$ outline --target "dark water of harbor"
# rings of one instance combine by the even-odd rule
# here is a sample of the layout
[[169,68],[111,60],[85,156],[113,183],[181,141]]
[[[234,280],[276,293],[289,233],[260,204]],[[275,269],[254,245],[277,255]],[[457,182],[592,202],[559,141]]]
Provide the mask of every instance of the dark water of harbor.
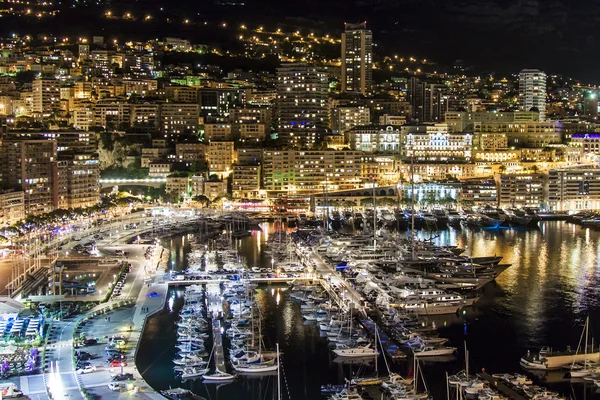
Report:
[[[465,248],[467,254],[475,256],[502,255],[504,262],[513,264],[496,281],[485,286],[475,307],[466,309],[464,315],[439,316],[431,319],[442,336],[449,337],[452,345],[459,348],[457,361],[444,363],[424,363],[423,368],[427,383],[435,399],[446,399],[444,373],[454,373],[464,368],[463,342],[467,343],[470,355],[470,371],[476,372],[484,368],[489,372],[525,372],[519,368],[519,358],[530,349],[534,351],[545,345],[558,349],[577,346],[586,316],[590,316],[590,336],[600,341],[600,233],[563,222],[543,222],[538,230],[497,229],[493,230],[456,230],[452,228],[435,233],[424,231],[419,232],[420,238],[431,238],[438,244],[450,244]],[[289,299],[283,288],[277,290],[267,286],[257,297],[266,314],[266,341],[272,345],[278,340],[285,355],[283,362],[287,384],[283,383],[283,398],[287,397],[287,386],[292,399],[318,399],[320,384],[343,383],[343,375],[349,376],[351,366],[343,366],[333,363],[325,339],[320,338],[316,326],[303,324],[298,304]],[[175,330],[173,322],[182,303],[182,291],[173,290],[168,293],[174,299],[165,311],[149,320],[139,354],[138,366],[150,384],[159,389],[182,385],[173,377],[171,360],[174,354]],[[208,398],[237,399],[274,398],[275,377],[242,380],[217,389],[214,385],[204,385],[199,381],[183,385]],[[582,385],[573,385],[562,379],[563,372],[555,372],[537,382],[573,398],[599,398],[592,388],[584,389]],[[268,232],[255,232],[252,237],[237,242],[249,265],[269,266],[270,260],[260,255],[260,247]],[[179,269],[185,250],[178,239],[173,239],[175,268]],[[393,369],[405,373],[407,365],[399,365]]]
[[[283,354],[282,359],[283,371],[281,381],[282,398],[301,399],[320,399],[320,386],[327,383],[343,381],[343,376],[350,376],[359,368],[355,365],[347,365],[335,363],[325,338],[320,337],[319,330],[315,324],[305,324],[300,309],[300,304],[289,297],[286,285],[266,285],[258,288],[255,297],[265,319],[263,329],[265,345],[268,349],[273,349],[278,342]],[[225,385],[203,384],[201,378],[190,380],[183,383],[174,376],[172,360],[175,356],[176,333],[177,327],[174,323],[183,304],[184,289],[170,289],[164,311],[150,318],[147,322],[138,354],[137,364],[140,371],[149,384],[159,391],[171,387],[185,387],[208,399],[277,399],[277,375],[249,378],[240,376],[234,383]],[[257,245],[265,240],[265,234],[256,231],[252,237],[242,239],[237,242],[241,252],[247,259],[249,265],[269,264],[270,260],[260,256]],[[176,270],[181,269],[182,256],[189,251],[189,247],[182,246],[187,240],[186,236],[171,239],[163,244],[172,246],[170,254]],[[210,341],[206,349],[210,353]],[[373,365],[366,370],[375,370]]]

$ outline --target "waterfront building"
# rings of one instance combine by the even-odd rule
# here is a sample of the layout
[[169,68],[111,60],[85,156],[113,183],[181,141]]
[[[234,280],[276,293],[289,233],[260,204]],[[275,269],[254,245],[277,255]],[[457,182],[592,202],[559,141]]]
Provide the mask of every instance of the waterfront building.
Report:
[[355,23],[353,24],[345,23],[345,29],[341,37],[341,92],[353,92],[365,95],[371,91],[372,83],[373,54],[372,53],[372,32],[366,28],[366,23]]
[[489,179],[469,179],[471,180],[466,180],[461,183],[462,187],[459,196],[459,201],[463,207],[474,206],[489,206],[496,207],[498,200],[498,191],[496,181]]
[[0,224],[5,225],[11,225],[25,218],[25,196],[23,191],[7,190],[9,191],[0,192]]
[[24,192],[25,211],[27,215],[34,215],[53,211],[58,205],[58,184],[57,145],[56,140],[36,140],[16,139],[8,140],[4,139],[1,144],[0,163],[2,175],[2,189],[7,190],[18,190]]
[[503,163],[509,161],[517,162],[519,159],[521,154],[520,150],[508,150],[477,150],[473,152],[473,158],[475,162],[499,163]]
[[232,188],[232,193],[234,198],[259,198],[259,193],[261,178],[260,172],[262,168],[258,165],[233,165]]
[[328,89],[327,74],[318,67],[303,63],[288,63],[281,66],[277,71],[277,117],[278,135],[283,144],[287,144],[299,148],[309,148],[322,138],[328,126],[328,109],[327,105]]
[[362,182],[375,182],[380,186],[393,185],[399,181],[399,167],[401,162],[392,156],[368,154],[365,154],[361,159],[360,165]]
[[209,200],[214,201],[218,197],[227,194],[227,182],[220,180],[205,180],[204,183],[203,195],[209,198]]
[[187,175],[181,176],[178,174],[171,174],[166,177],[166,183],[165,192],[170,194],[174,194],[182,196],[187,195],[189,191],[189,178]]
[[500,151],[508,149],[508,138],[506,133],[475,133],[474,136],[474,146],[478,149],[484,151]]
[[538,208],[544,204],[546,175],[542,174],[496,174],[496,181],[499,187],[498,194],[498,206],[502,208],[526,208],[524,207]]
[[545,121],[546,103],[546,81],[547,77],[545,73],[536,69],[524,69],[519,74],[519,106],[522,111],[531,111],[536,108],[540,115],[540,121]]
[[600,169],[592,168],[583,169],[577,168],[572,169],[564,169],[550,170],[548,176],[548,200],[547,202],[549,209],[557,211],[592,210],[596,210],[600,209]]
[[204,193],[204,183],[205,179],[204,176],[200,175],[194,175],[190,178],[190,182],[191,196],[203,195]]
[[291,194],[300,193],[313,193],[325,190],[331,191],[357,188],[361,186],[360,169],[360,163],[362,152],[356,151],[337,151],[333,150],[313,151],[279,150],[271,150],[265,149],[263,153],[263,186],[265,190],[276,193],[287,192]]
[[58,203],[57,208],[61,208],[65,209],[90,207],[98,203],[100,194],[99,179],[100,175],[98,155],[94,154],[58,153]]
[[479,167],[472,163],[449,163],[445,162],[425,163],[415,163],[411,166],[410,161],[403,161],[399,166],[399,170],[401,181],[410,182],[414,176],[415,182],[424,182],[436,180],[459,179],[467,179],[481,175],[477,172]]

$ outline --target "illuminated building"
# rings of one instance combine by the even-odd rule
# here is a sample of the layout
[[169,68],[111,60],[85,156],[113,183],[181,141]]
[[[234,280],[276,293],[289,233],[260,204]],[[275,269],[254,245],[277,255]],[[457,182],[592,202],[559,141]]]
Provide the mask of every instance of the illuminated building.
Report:
[[494,207],[497,206],[498,194],[497,185],[494,180],[471,179],[461,182],[462,187],[459,196],[459,200],[463,205],[463,207],[474,206],[490,206]]
[[204,160],[205,156],[205,149],[206,145],[202,143],[176,143],[176,160],[181,162],[194,161]]
[[232,139],[232,125],[224,123],[204,123],[204,141],[226,141]]
[[92,206],[98,202],[100,193],[99,183],[99,162],[97,154],[59,153],[59,174],[66,174],[67,192],[67,206],[62,208],[71,208],[88,207]]
[[277,115],[278,135],[284,144],[288,144],[301,148],[311,147],[314,143],[321,139],[328,125],[328,116],[327,97],[328,91],[327,74],[317,67],[302,63],[289,63],[281,66],[277,71]]
[[166,176],[166,182],[165,193],[173,193],[179,195],[186,195],[189,191],[189,176],[179,176],[176,174]]
[[560,144],[562,141],[562,125],[560,121],[540,122],[529,121],[531,122],[516,122],[512,123],[500,122],[487,122],[485,123],[475,122],[474,127],[474,136],[481,136],[481,134],[506,134],[508,146],[523,147],[544,147],[553,144]]
[[348,140],[351,149],[370,153],[374,152],[383,153],[396,153],[400,152],[401,138],[400,128],[396,126],[382,126],[370,125],[368,126],[356,126],[347,132]]
[[60,83],[58,80],[50,78],[40,78],[33,81],[32,87],[33,89],[33,113],[42,116],[48,116],[60,109]]
[[200,107],[198,104],[180,103],[165,103],[160,105],[160,119],[159,130],[167,136],[172,136],[187,132],[194,134],[198,132],[200,123]]
[[25,199],[23,191],[8,190],[4,192],[0,192],[0,224],[13,224],[25,218]]
[[345,30],[342,34],[341,39],[341,92],[354,92],[366,95],[371,91],[372,83],[372,65],[373,61],[372,46],[372,32],[366,28],[366,23],[361,23],[353,24],[345,23]]
[[160,161],[153,161],[148,164],[149,172],[148,177],[159,177],[163,178],[167,176],[171,173],[172,168],[172,164],[168,162]]
[[132,104],[130,112],[130,124],[132,128],[139,129],[143,129],[152,132],[158,131],[159,125],[159,105],[150,103],[143,103],[139,104]]
[[530,111],[519,111],[511,112],[502,111],[498,112],[494,111],[480,111],[476,112],[454,111],[446,111],[444,123],[448,125],[450,130],[457,132],[473,132],[475,123],[503,122],[507,123],[520,122],[539,121],[539,113]]
[[600,134],[596,133],[587,133],[583,134],[572,134],[570,142],[572,146],[580,148],[583,154],[591,154],[589,153],[600,155]]
[[550,170],[548,177],[548,207],[552,210],[560,211],[577,210],[595,210],[600,209],[600,169],[574,169]]
[[233,164],[236,162],[237,158],[233,141],[213,141],[208,144],[206,148],[206,154],[209,170],[211,174],[217,174],[222,178],[227,176],[231,173]]
[[309,193],[324,191],[326,186],[328,191],[344,190],[357,188],[361,186],[360,167],[362,152],[356,151],[336,151],[332,150],[316,151],[278,150],[269,150],[265,149],[263,153],[263,188],[270,192]]
[[331,121],[331,127],[334,133],[344,134],[356,126],[365,126],[369,125],[371,121],[369,108],[362,106],[341,106],[333,109]]
[[545,73],[536,69],[524,69],[519,74],[519,106],[522,111],[529,111],[533,108],[538,109],[540,116],[540,121],[545,121],[546,103],[546,81],[547,77]]
[[404,125],[399,128],[401,135],[401,153],[403,158],[407,159],[414,156],[414,162],[440,161],[463,160],[469,160],[472,156],[472,135],[467,133],[461,133],[449,132],[447,124],[432,124],[430,125]]
[[56,140],[27,140],[23,139],[9,140],[2,140],[0,156],[2,170],[2,188],[24,191],[25,213],[34,215],[53,211],[58,205],[57,146]]
[[497,174],[496,179],[499,188],[498,193],[498,206],[502,208],[523,208],[527,207],[536,208],[540,207],[544,202],[544,191],[546,176],[541,174]]
[[234,198],[256,198],[260,196],[258,192],[260,188],[261,167],[258,165],[233,165],[232,188],[232,193]]

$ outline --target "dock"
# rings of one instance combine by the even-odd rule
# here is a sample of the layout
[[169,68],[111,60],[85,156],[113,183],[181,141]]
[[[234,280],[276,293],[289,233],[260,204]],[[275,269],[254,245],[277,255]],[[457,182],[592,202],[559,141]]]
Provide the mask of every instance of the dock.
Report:
[[528,400],[526,397],[520,394],[512,388],[504,383],[498,381],[492,376],[485,372],[478,375],[481,379],[485,380],[489,383],[491,388],[495,389],[504,395],[513,400]]

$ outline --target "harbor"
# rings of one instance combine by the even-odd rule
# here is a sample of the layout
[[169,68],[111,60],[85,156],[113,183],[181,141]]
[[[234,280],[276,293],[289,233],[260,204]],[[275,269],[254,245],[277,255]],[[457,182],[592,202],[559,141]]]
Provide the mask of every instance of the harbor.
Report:
[[[497,327],[498,315],[489,314],[490,308],[505,307],[501,286],[508,284],[509,291],[531,280],[523,274],[535,272],[522,266],[524,260],[532,260],[533,253],[516,260],[515,255],[523,255],[524,248],[556,234],[569,235],[581,246],[580,232],[573,232],[573,226],[564,222],[541,222],[539,229],[455,229],[451,227],[433,233],[427,230],[417,231],[413,240],[410,236],[388,241],[396,243],[395,255],[404,250],[409,268],[399,270],[400,261],[391,262],[393,254],[383,234],[376,238],[380,255],[374,260],[367,260],[364,256],[376,253],[365,244],[373,232],[348,236],[354,245],[363,246],[362,260],[342,260],[329,256],[345,236],[333,232],[319,237],[319,242],[333,241],[324,253],[314,246],[303,250],[304,244],[312,241],[307,234],[311,229],[281,229],[279,223],[261,224],[261,230],[243,238],[223,239],[219,245],[229,259],[209,274],[201,268],[194,271],[188,257],[184,267],[170,273],[169,292],[175,303],[184,298],[183,285],[199,285],[245,281],[255,287],[256,298],[275,306],[264,319],[264,333],[272,348],[277,340],[282,346],[282,369],[298,367],[285,365],[289,355],[298,351],[287,348],[289,338],[282,337],[281,303],[287,310],[294,309],[296,330],[301,328],[303,340],[312,343],[310,355],[323,361],[318,364],[319,376],[311,377],[310,369],[302,372],[303,379],[314,379],[306,398],[312,398],[321,386],[344,384],[345,380],[380,382],[386,379],[373,380],[373,375],[386,370],[384,360],[389,361],[394,374],[407,377],[413,373],[413,355],[421,359],[420,367],[432,397],[446,396],[444,373],[452,374],[464,368],[464,352],[461,345],[466,341],[473,348],[471,358],[473,371],[480,372],[482,368],[494,373],[527,373],[519,365],[519,359],[529,352],[533,354],[548,344],[556,349],[575,348],[580,332],[569,331],[568,327],[562,328],[563,340],[555,342],[554,335],[523,336],[513,339],[514,345],[492,360],[494,349],[484,344],[480,336],[472,333],[495,327],[497,331],[487,335],[497,339],[499,332],[505,332],[507,338],[516,331]],[[379,357],[378,363],[336,362],[329,338],[322,330],[324,310],[331,322],[331,305],[352,308],[357,335],[369,341],[371,348],[376,342],[373,334],[375,322],[383,334],[381,343],[394,343],[391,353],[377,345],[384,357]],[[420,268],[416,260],[431,259],[433,250],[446,252],[434,256],[444,260],[444,267],[448,269],[449,261],[462,266],[468,273],[463,277],[470,288],[465,289],[454,281],[437,281],[431,276],[423,276],[430,267]],[[416,287],[434,284],[443,285],[430,292],[411,292],[421,297],[414,307],[400,294],[390,299],[390,278],[379,279],[366,265],[370,262],[382,263],[386,276],[400,277],[399,282]],[[324,306],[309,314],[298,299],[297,287],[303,287],[311,282],[323,297]],[[164,383],[154,387],[159,390],[175,384],[182,385],[205,397],[209,394],[201,380],[181,382],[173,375],[172,379],[158,379]],[[249,389],[245,377],[219,389],[223,393],[239,393]],[[542,375],[535,384],[549,383],[553,390],[570,388],[571,380],[545,381]],[[277,388],[272,376],[253,387],[273,392]],[[305,386],[291,378],[287,383],[299,390]],[[541,252],[536,260],[548,262],[547,255]],[[530,301],[529,297],[520,292],[521,300]],[[341,279],[348,285],[336,289]],[[481,320],[490,321],[489,326],[482,326]],[[468,256],[457,254],[460,247]],[[581,319],[573,323],[581,329]],[[517,316],[526,309],[513,311]],[[575,390],[587,390],[580,384]],[[473,277],[487,282],[473,282]],[[228,373],[236,374],[230,365]],[[370,281],[362,280],[357,277],[368,277]],[[413,251],[420,256],[412,259]],[[151,383],[153,378],[144,376]],[[347,309],[339,311],[347,315]],[[304,364],[309,361],[303,356]]]

